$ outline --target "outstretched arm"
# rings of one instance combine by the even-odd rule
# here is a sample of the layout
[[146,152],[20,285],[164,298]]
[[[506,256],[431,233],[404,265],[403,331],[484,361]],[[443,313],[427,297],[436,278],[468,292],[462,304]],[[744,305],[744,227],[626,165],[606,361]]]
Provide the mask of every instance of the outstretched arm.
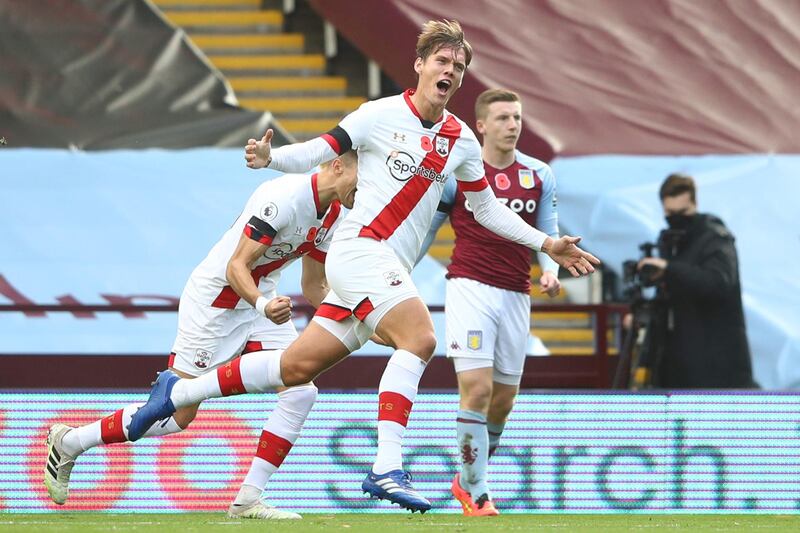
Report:
[[245,159],[249,168],[257,169],[267,166],[272,169],[290,173],[307,172],[315,167],[367,142],[374,123],[381,118],[380,110],[374,110],[372,102],[367,102],[349,114],[334,128],[321,136],[302,143],[297,143],[272,150],[270,146],[274,131],[269,128],[261,140],[249,139],[245,149]]
[[497,202],[493,192],[484,178],[482,182],[459,182],[460,186],[472,208],[475,220],[494,233],[535,250],[544,252],[560,265],[565,268],[575,277],[594,272],[594,265],[599,265],[600,261],[594,256],[575,246],[581,238],[566,236],[554,239],[529,225],[508,207]]
[[295,173],[306,172],[324,162],[334,159],[338,155],[323,137],[318,137],[305,142],[285,146],[272,150],[271,141],[273,130],[269,129],[261,140],[249,139],[245,149],[245,159],[249,168],[256,169],[265,167],[284,172]]

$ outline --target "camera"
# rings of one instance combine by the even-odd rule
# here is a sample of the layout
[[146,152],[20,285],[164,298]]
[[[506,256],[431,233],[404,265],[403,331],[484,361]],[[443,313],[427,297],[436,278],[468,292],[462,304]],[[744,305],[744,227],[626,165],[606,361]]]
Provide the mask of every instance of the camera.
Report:
[[[626,296],[630,296],[643,288],[651,287],[656,285],[655,278],[659,269],[651,265],[644,265],[641,270],[637,269],[639,260],[627,260],[622,263],[623,279]],[[639,249],[642,253],[642,258],[653,257],[653,250],[658,249],[660,256],[668,259],[675,256],[686,233],[684,230],[666,229],[659,234],[657,243],[646,242],[639,245]]]
[[[623,282],[627,288],[625,292],[629,292],[632,288],[639,288],[650,287],[655,285],[654,277],[658,269],[650,265],[645,265],[640,271],[637,267],[639,262],[638,260],[627,260],[623,262]],[[646,242],[639,245],[639,249],[642,253],[642,258],[653,256],[653,251],[658,245],[654,243]]]
[[[654,382],[658,382],[654,372],[662,356],[665,344],[665,337],[668,325],[668,296],[663,287],[655,291],[655,296],[650,295],[646,298],[644,289],[657,285],[656,277],[659,271],[657,267],[645,264],[641,269],[637,268],[640,260],[625,260],[622,265],[623,297],[629,303],[632,316],[632,327],[626,332],[620,352],[620,360],[614,380],[615,389],[623,383],[623,375],[627,367],[630,374],[628,382],[635,390],[649,387]],[[676,256],[683,242],[686,234],[685,230],[665,229],[660,234],[656,243],[646,242],[638,245],[643,257],[653,257],[653,253],[657,248],[659,257],[669,260]]]

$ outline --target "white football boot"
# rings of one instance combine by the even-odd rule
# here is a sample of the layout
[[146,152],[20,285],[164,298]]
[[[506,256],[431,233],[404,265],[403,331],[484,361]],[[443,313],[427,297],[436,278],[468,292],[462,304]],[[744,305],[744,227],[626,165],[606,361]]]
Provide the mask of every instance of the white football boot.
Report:
[[57,423],[50,428],[46,442],[47,448],[47,457],[44,472],[44,483],[50,497],[56,504],[63,505],[67,499],[69,489],[68,485],[71,472],[75,462],[75,457],[68,454],[64,451],[62,444],[64,435],[73,428],[61,423]]
[[301,515],[292,512],[280,510],[260,499],[252,503],[241,505],[231,504],[227,514],[228,518],[232,518],[278,520],[285,520],[302,519]]

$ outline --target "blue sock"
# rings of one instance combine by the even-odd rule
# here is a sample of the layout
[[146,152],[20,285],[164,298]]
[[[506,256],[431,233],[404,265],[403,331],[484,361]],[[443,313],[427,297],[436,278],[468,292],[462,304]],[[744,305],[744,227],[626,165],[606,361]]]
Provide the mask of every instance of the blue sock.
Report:
[[478,499],[481,495],[489,493],[486,476],[487,472],[489,439],[486,422],[486,416],[478,412],[467,410],[459,410],[457,420],[457,433],[458,445],[461,458],[461,487],[470,492],[474,501]]
[[500,438],[505,426],[505,423],[498,424],[487,422],[488,438],[489,438],[488,445],[488,450],[490,459],[494,454],[499,444]]

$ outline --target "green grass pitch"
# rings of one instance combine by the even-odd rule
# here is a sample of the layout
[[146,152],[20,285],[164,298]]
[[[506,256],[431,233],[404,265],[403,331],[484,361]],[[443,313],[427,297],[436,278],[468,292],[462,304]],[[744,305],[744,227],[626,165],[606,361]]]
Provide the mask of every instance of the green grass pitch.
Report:
[[61,532],[65,533],[124,532],[160,532],[164,531],[245,533],[267,531],[271,533],[294,532],[340,531],[344,533],[366,532],[405,533],[425,532],[454,533],[493,531],[512,532],[620,532],[681,531],[692,532],[715,531],[770,531],[781,532],[800,531],[800,515],[732,515],[728,514],[702,515],[633,514],[627,515],[558,514],[520,515],[507,515],[491,518],[471,518],[450,514],[405,515],[391,514],[307,514],[303,520],[287,522],[226,519],[222,513],[165,514],[110,514],[71,512],[56,514],[14,514],[0,513],[0,532]]

